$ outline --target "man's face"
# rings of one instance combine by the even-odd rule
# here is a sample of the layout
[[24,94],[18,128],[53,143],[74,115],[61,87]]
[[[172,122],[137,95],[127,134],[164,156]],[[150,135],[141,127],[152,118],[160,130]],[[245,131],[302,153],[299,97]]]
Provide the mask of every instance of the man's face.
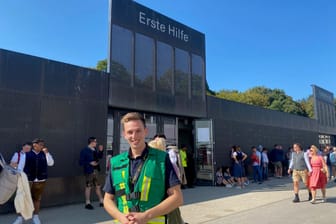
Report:
[[35,151],[41,151],[43,149],[44,145],[41,141],[40,143],[33,143],[33,147]]
[[145,128],[141,120],[132,120],[125,123],[124,124],[124,129],[123,131],[124,137],[128,142],[132,150],[140,150],[144,149],[145,145],[145,137],[147,136],[148,132],[147,128]]
[[293,146],[293,150],[296,152],[300,151],[300,147],[298,145],[294,144]]
[[23,152],[25,152],[25,153],[30,151],[31,150],[31,146],[29,145],[24,145],[22,148]]
[[91,147],[96,148],[97,144],[97,140],[96,139],[90,143]]

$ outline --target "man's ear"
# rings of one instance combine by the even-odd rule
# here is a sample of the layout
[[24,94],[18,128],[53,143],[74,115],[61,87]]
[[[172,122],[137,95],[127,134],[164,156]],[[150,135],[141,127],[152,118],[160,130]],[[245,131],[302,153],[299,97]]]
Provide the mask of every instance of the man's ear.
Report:
[[126,134],[124,130],[122,130],[122,137],[123,135],[124,139],[128,140],[126,138]]
[[145,137],[149,136],[148,135],[148,128],[147,127],[144,129],[145,133]]

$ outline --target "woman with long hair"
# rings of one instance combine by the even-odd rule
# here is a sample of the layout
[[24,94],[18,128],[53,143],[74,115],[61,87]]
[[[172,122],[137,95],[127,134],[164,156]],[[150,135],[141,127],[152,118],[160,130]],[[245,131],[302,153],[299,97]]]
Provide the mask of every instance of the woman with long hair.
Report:
[[317,189],[321,189],[322,195],[322,202],[326,202],[326,186],[329,175],[329,171],[325,161],[322,156],[317,152],[319,152],[318,148],[314,145],[310,146],[311,157],[310,161],[312,169],[312,172],[309,178],[309,188],[311,189],[312,195],[312,200],[310,201],[313,205],[316,201],[316,191]]

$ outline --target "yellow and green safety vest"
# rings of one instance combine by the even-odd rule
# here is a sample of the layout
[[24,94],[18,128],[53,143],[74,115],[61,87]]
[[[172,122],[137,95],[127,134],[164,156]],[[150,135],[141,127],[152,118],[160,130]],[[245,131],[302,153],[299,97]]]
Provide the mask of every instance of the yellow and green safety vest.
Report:
[[[134,187],[134,191],[130,192],[129,162],[128,152],[123,153],[111,159],[111,173],[113,182],[113,186],[115,190],[115,196],[118,208],[122,213],[126,214],[133,211],[142,212],[147,210],[159,204],[165,197],[165,168],[166,152],[148,147],[148,154],[143,164],[137,181]],[[147,223],[156,224],[165,224],[165,219],[164,215],[153,219]]]
[[185,151],[181,149],[179,151],[182,165],[183,167],[187,167],[187,155],[186,151]]

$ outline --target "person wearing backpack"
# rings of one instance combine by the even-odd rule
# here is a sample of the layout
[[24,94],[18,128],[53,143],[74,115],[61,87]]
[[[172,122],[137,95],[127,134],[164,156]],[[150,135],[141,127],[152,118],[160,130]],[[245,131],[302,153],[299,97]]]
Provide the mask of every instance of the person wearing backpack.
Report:
[[25,165],[26,157],[26,153],[30,151],[32,147],[32,143],[30,142],[24,142],[26,143],[22,144],[22,149],[19,151],[15,152],[13,156],[12,157],[10,164],[11,166],[19,171],[23,171]]
[[330,162],[331,164],[332,172],[332,176],[334,179],[335,184],[336,182],[336,148],[335,145],[329,155]]
[[[34,207],[33,216],[32,221],[33,219],[33,224],[42,224],[39,218],[40,204],[42,196],[48,177],[48,166],[54,166],[54,160],[45,144],[45,140],[37,138],[32,141],[32,150],[25,153],[25,162],[23,170],[27,177],[29,182],[32,199]],[[19,215],[13,224],[23,224],[23,218]],[[19,165],[21,160],[23,163],[23,159],[20,154],[20,160],[18,164]]]

